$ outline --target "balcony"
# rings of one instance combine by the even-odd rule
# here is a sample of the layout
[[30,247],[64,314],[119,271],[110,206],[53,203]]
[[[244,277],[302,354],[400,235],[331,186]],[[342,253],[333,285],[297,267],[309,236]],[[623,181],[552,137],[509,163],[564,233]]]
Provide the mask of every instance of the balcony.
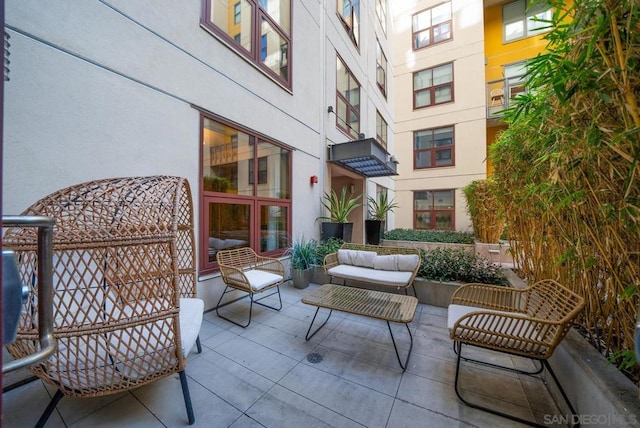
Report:
[[494,80],[487,83],[486,87],[487,101],[486,99],[487,111],[487,119],[497,119],[503,116],[505,110],[512,106],[517,96],[527,92],[524,75],[519,75],[497,80]]

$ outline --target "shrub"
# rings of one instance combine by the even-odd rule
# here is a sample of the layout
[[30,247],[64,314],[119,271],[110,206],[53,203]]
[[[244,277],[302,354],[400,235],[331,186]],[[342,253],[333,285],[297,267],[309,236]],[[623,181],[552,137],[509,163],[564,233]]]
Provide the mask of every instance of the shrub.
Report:
[[466,283],[475,282],[498,285],[507,285],[508,283],[500,266],[491,262],[484,258],[461,249],[457,248],[437,248],[429,251],[421,250],[421,265],[418,276],[428,279],[443,281],[453,281]]
[[394,229],[384,234],[384,239],[393,240],[399,240],[425,242],[458,243],[456,244],[474,244],[474,239],[473,234],[465,232],[450,231],[442,230],[426,230],[404,229]]
[[316,251],[316,259],[319,264],[323,264],[324,259],[326,255],[332,253],[336,252],[341,247],[344,242],[342,239],[332,237],[328,239],[317,244],[315,251]]
[[293,242],[292,246],[287,249],[286,254],[291,256],[291,265],[293,269],[300,270],[305,270],[317,264],[317,254],[316,256],[317,241],[312,239],[307,241],[303,237]]

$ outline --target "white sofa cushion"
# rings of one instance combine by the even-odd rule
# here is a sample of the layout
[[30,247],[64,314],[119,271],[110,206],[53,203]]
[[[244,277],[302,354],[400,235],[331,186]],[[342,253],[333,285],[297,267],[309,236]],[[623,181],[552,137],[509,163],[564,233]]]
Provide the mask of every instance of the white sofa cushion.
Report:
[[329,275],[346,279],[357,280],[391,286],[407,286],[412,276],[413,272],[411,271],[391,271],[377,270],[358,266],[354,266],[343,264],[341,264],[332,268],[327,271]]
[[378,270],[395,271],[408,271],[412,272],[420,262],[419,256],[416,254],[402,255],[404,254],[396,254],[392,255],[380,255],[376,256],[374,264],[374,269]]
[[181,342],[183,355],[185,359],[195,344],[199,333],[203,317],[204,306],[204,302],[202,299],[194,298],[180,298],[180,309],[179,313],[180,329]]
[[261,270],[252,269],[252,270],[245,271],[243,272],[249,282],[251,288],[255,291],[259,291],[264,288],[274,284],[282,281],[283,279],[282,275],[273,274],[273,273]]
[[376,260],[377,253],[373,251],[350,250],[344,249],[338,249],[338,259],[339,263],[345,265],[358,266],[370,268],[374,268],[375,258]]

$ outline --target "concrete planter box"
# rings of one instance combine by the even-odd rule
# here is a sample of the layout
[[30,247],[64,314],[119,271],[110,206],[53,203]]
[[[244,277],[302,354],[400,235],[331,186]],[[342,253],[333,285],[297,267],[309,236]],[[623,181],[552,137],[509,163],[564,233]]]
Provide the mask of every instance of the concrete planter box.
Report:
[[386,239],[382,241],[382,246],[414,247],[426,250],[432,250],[436,248],[460,248],[473,254],[477,254],[482,257],[494,263],[502,265],[506,267],[514,267],[514,261],[510,251],[510,247],[508,243],[504,242],[497,244],[493,244],[477,242],[473,244],[460,244],[450,243],[428,242],[393,240]]

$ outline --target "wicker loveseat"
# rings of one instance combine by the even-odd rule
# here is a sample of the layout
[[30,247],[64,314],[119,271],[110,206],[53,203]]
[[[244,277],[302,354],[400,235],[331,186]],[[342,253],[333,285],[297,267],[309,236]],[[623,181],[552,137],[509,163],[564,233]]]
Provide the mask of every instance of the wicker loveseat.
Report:
[[372,284],[377,286],[390,287],[402,289],[406,292],[409,287],[413,287],[413,282],[420,267],[420,250],[416,248],[356,244],[352,243],[344,243],[337,252],[326,255],[323,264],[325,274],[329,276],[332,284],[336,278],[342,280],[344,284],[349,281]]
[[[65,188],[41,199],[22,214],[48,216],[56,219],[53,234],[54,335],[58,349],[45,361],[32,367],[32,372],[45,382],[58,389],[37,425],[42,426],[63,396],[88,397],[107,395],[135,388],[179,372],[189,424],[194,420],[185,371],[187,355],[197,341],[203,314],[203,301],[196,296],[193,214],[190,189],[187,180],[177,177],[156,176],[97,180]],[[38,345],[37,299],[38,295],[36,250],[38,245],[36,233],[30,228],[8,228],[2,243],[15,251],[23,284],[30,285],[31,291],[19,325],[17,340],[7,348],[16,359],[34,353]]]

